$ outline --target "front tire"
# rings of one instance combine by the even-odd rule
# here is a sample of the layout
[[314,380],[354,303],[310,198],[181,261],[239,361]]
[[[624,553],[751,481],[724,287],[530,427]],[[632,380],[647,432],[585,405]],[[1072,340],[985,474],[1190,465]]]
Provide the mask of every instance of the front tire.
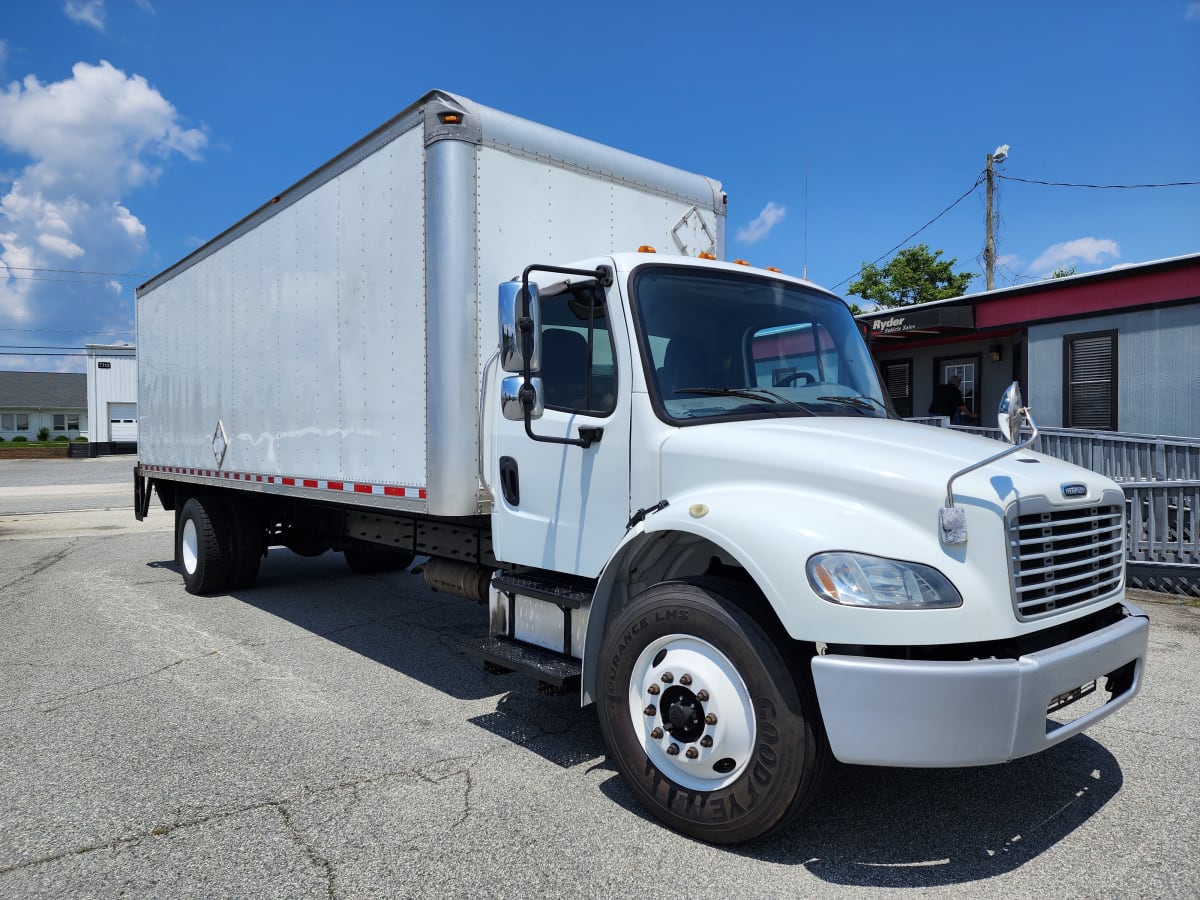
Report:
[[718,579],[703,578],[659,584],[638,596],[610,621],[601,651],[599,721],[606,744],[621,777],[648,810],[668,826],[701,840],[724,844],[747,842],[783,826],[802,811],[819,788],[829,754],[807,673],[807,659],[790,667],[777,642],[746,610],[752,598],[738,583]]
[[180,512],[176,530],[176,557],[181,569],[186,591],[199,595],[221,592],[228,586],[231,573],[231,535],[229,518],[224,505],[219,498],[191,497],[185,503]]

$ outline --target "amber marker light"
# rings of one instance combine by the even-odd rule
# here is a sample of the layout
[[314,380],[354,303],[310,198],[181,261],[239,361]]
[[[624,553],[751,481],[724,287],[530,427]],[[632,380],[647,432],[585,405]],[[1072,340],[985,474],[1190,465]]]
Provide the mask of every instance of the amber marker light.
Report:
[[460,114],[452,113],[442,113],[439,115],[440,121],[444,124],[462,124],[463,117]]
[[764,270],[777,273],[782,273],[782,271],[779,267],[769,266]]
[[745,266],[749,266],[751,264],[747,260],[741,259],[733,259],[733,264]]
[[656,249],[652,246],[648,245],[640,245],[637,252],[642,253],[657,253]]
[[712,260],[716,260],[717,258],[715,254],[707,252],[702,252],[698,254],[698,259]]

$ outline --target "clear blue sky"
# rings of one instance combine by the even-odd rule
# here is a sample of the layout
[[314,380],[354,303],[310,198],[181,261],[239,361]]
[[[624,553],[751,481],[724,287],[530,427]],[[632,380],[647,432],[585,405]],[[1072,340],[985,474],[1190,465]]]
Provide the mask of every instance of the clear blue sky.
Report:
[[[1109,185],[1200,181],[1200,2],[1190,0],[1010,2],[550,3],[270,2],[263,0],[4,0],[0,29],[0,369],[82,369],[82,358],[44,349],[132,339],[134,278],[76,273],[155,273],[192,250],[435,87],[719,180],[729,194],[727,255],[801,274],[840,292],[862,264],[920,240],[957,261],[955,269],[983,273],[984,193],[981,186],[914,239],[905,239],[970,189],[997,145],[1011,145],[1003,173],[1028,180]],[[1051,187],[1007,180],[999,182],[998,287],[1033,280],[1070,265],[1081,272],[1200,252],[1200,186],[1123,190]]]

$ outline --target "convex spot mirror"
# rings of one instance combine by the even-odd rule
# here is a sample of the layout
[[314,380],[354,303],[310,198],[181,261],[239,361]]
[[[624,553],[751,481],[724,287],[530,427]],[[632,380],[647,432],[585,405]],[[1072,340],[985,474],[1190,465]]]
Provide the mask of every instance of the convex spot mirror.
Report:
[[1024,404],[1018,383],[1014,381],[1008,388],[1001,400],[998,411],[998,426],[1006,440],[1010,443],[1017,443],[1020,438],[1020,430],[1025,414]]
[[528,284],[528,315],[532,322],[532,330],[524,335],[520,328],[523,286],[520,281],[509,281],[499,284],[498,314],[500,349],[500,364],[503,371],[513,373],[524,373],[527,353],[530,372],[540,371],[540,316],[537,285],[532,283]]
[[[524,407],[521,400],[521,390],[524,383],[523,377],[519,375],[505,376],[501,381],[500,398],[502,413],[505,419],[512,421],[523,421],[525,417]],[[534,394],[530,418],[537,419],[541,417],[544,411],[544,393],[541,377],[530,377],[530,387]]]

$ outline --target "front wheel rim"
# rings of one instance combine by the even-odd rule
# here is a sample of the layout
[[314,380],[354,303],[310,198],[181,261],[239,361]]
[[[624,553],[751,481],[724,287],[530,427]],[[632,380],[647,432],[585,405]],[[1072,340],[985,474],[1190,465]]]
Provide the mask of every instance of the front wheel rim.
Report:
[[180,544],[181,548],[181,562],[186,572],[190,575],[195,573],[198,565],[199,555],[198,546],[199,548],[198,532],[194,520],[189,517],[183,524]]
[[756,724],[750,693],[736,667],[723,652],[710,643],[692,636],[677,634],[659,638],[646,647],[635,661],[629,683],[628,705],[634,732],[648,757],[660,771],[682,787],[699,791],[712,791],[726,787],[739,779],[750,763],[756,736]]

